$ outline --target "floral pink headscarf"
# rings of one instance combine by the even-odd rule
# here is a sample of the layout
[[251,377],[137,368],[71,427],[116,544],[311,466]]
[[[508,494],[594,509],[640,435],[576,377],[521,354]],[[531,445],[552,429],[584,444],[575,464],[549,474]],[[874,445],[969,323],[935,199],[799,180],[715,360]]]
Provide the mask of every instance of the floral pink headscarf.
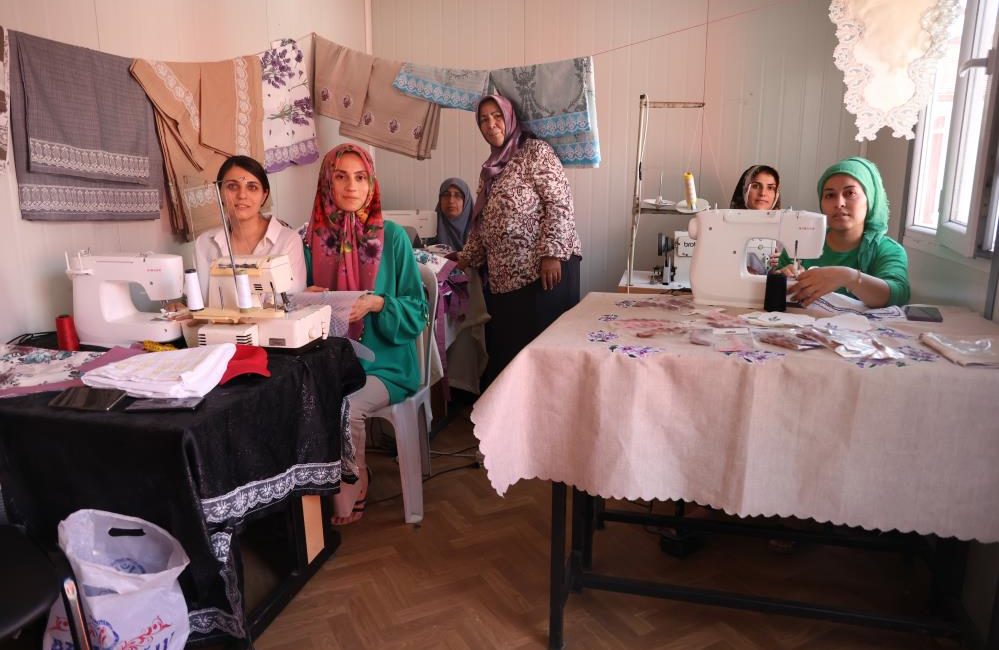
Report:
[[[327,153],[321,165],[316,196],[312,214],[305,238],[312,255],[312,275],[314,284],[334,290],[347,291],[374,290],[384,242],[384,222],[381,210],[379,185],[374,175],[373,161],[367,151],[355,144],[341,144]],[[333,175],[339,160],[345,153],[355,153],[361,158],[364,168],[368,172],[370,185],[368,195],[361,209],[356,212],[346,212],[337,208],[334,194]],[[351,325],[350,335],[359,337],[361,325],[360,322]]]

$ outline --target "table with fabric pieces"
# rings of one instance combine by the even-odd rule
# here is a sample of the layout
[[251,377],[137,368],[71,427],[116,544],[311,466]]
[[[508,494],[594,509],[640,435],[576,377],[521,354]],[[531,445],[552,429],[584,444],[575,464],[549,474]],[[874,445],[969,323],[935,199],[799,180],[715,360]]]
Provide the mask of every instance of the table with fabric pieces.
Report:
[[[999,326],[965,309],[941,308],[944,322],[910,322],[895,308],[873,311],[863,318],[886,358],[844,357],[828,347],[800,351],[759,342],[765,330],[752,328],[737,346],[711,327],[749,326],[738,317],[750,310],[696,306],[688,296],[591,293],[522,351],[476,403],[471,416],[491,485],[502,496],[517,480],[535,478],[553,481],[550,645],[562,647],[562,613],[569,585],[609,588],[582,572],[591,552],[592,497],[692,502],[741,517],[782,516],[881,531],[898,531],[991,543],[999,540],[999,443],[998,370],[954,364],[919,341],[922,333],[987,340],[999,346]],[[574,486],[572,551],[568,568],[564,562],[566,485]]]
[[485,343],[485,324],[489,319],[486,309],[481,279],[477,273],[468,274],[458,269],[456,263],[433,251],[418,248],[414,252],[417,262],[430,268],[438,279],[439,295],[435,337],[437,343],[431,351],[430,385],[442,381],[446,389],[455,388],[475,394],[480,394],[479,381],[488,360]]
[[[268,352],[269,377],[253,374],[240,375],[210,391],[196,411],[146,412],[92,412],[50,408],[53,391],[0,398],[0,484],[9,519],[22,524],[39,540],[54,543],[58,523],[79,508],[94,508],[141,518],[165,528],[183,545],[191,564],[179,579],[188,603],[192,642],[257,635],[336,547],[340,537],[329,527],[329,509],[318,496],[337,492],[342,478],[353,480],[347,468],[350,453],[345,396],[363,385],[365,375],[347,339],[329,338],[301,355]],[[245,611],[240,536],[253,523],[272,516],[280,518],[291,569],[265,603],[252,613]]]

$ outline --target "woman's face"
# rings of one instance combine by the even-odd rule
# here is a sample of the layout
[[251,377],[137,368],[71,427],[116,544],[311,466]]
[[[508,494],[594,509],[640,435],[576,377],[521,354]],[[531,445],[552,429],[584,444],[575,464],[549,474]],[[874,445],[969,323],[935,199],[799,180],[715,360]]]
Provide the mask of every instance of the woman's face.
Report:
[[773,175],[765,171],[761,171],[754,175],[749,185],[746,200],[746,205],[748,209],[759,210],[770,210],[774,205],[776,201],[778,188],[777,182]]
[[441,194],[439,198],[441,210],[444,215],[452,220],[456,219],[461,216],[464,206],[465,197],[459,188],[455,185],[451,185]]
[[821,203],[822,209],[827,218],[827,226],[829,230],[844,232],[862,233],[868,209],[868,204],[866,195],[859,181],[849,175],[837,174],[828,178],[823,187]]
[[243,223],[259,217],[262,205],[266,201],[268,194],[263,188],[262,183],[250,172],[238,166],[233,166],[224,175],[222,181],[222,195],[230,218],[236,222]]
[[499,106],[495,101],[490,99],[481,104],[478,111],[478,122],[480,130],[486,141],[491,145],[495,147],[499,147],[503,145],[506,134],[505,120]]
[[338,209],[347,212],[356,212],[363,207],[370,190],[370,177],[359,154],[349,152],[340,156],[335,165],[333,173],[333,192],[335,204]]

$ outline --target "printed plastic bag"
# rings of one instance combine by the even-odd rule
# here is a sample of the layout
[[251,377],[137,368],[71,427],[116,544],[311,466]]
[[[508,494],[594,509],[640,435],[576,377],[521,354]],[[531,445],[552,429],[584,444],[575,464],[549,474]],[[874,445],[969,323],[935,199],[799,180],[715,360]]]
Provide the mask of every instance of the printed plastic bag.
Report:
[[[190,561],[181,545],[165,530],[141,519],[97,510],[78,510],[61,522],[58,528],[59,543],[70,562],[78,583],[93,650],[166,650],[184,647],[190,632],[187,606],[177,578]],[[52,607],[43,640],[43,650],[71,650],[73,646],[61,598]]]

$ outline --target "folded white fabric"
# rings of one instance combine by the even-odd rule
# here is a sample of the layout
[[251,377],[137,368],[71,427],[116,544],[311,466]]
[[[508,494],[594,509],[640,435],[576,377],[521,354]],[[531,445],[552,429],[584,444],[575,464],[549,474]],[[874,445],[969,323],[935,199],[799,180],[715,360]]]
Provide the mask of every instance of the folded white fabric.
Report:
[[80,379],[88,386],[99,388],[114,388],[126,391],[131,397],[167,398],[190,397],[201,397],[209,392],[219,383],[236,349],[234,344],[225,343],[193,348],[143,354],[98,368],[84,374]]

